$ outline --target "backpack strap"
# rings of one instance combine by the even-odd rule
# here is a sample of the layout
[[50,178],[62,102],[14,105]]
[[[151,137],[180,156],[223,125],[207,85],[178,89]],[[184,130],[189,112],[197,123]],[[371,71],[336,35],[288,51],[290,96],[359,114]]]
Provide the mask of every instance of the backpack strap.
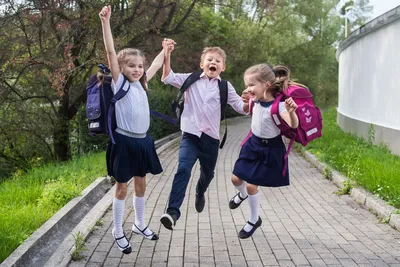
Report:
[[[282,136],[283,131],[285,130],[283,126],[284,122],[280,115],[279,110],[279,104],[283,98],[284,97],[284,93],[280,93],[275,99],[271,106],[271,116],[274,123],[280,130]],[[286,152],[284,156],[284,168],[282,174],[284,176],[286,175],[287,167],[287,160],[291,149],[296,137],[296,133],[292,133],[290,136],[290,141]]]
[[113,137],[112,120],[112,117],[115,111],[115,106],[116,102],[125,96],[130,89],[130,85],[126,77],[124,76],[123,75],[124,79],[120,88],[114,96],[111,101],[110,108],[109,106],[107,125],[110,137],[111,140],[114,145],[115,143],[115,141]]
[[[251,99],[253,98],[249,98],[249,115],[252,116],[254,105],[254,101]],[[241,143],[240,146],[243,146],[246,141],[252,136],[252,132],[251,129],[250,129],[247,135]]]
[[176,102],[179,102],[182,98],[185,91],[194,83],[198,80],[199,80],[201,75],[204,72],[202,71],[198,71],[191,73],[185,81],[181,87],[179,92],[176,98]]
[[225,110],[227,105],[228,93],[228,84],[226,80],[222,80],[218,82],[220,95],[221,111],[221,120],[225,120],[225,132],[221,142],[219,148],[222,149],[226,141],[227,135],[227,123],[225,115]]

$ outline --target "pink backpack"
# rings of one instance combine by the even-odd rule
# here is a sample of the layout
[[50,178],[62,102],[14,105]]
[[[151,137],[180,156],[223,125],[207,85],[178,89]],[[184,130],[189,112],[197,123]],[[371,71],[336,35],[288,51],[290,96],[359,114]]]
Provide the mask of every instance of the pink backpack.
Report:
[[[284,91],[277,96],[271,106],[271,116],[276,126],[280,129],[281,133],[290,140],[286,153],[284,157],[285,161],[283,176],[285,176],[287,168],[286,164],[289,153],[294,142],[295,141],[305,146],[311,141],[322,136],[322,116],[319,108],[314,105],[311,92],[307,89],[298,85],[291,85]],[[279,113],[279,102],[283,101],[291,96],[298,106],[296,111],[299,121],[299,126],[295,129],[291,128],[281,117]],[[241,145],[243,145],[251,135],[251,130],[246,138],[242,141]],[[250,101],[250,115],[252,115],[253,101]]]

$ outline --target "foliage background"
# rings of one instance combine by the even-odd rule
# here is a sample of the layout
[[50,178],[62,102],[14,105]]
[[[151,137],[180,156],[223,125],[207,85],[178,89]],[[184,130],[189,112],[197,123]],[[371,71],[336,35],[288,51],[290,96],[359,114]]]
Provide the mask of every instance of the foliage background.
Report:
[[[47,162],[66,161],[94,150],[104,151],[107,140],[103,136],[88,137],[84,111],[86,83],[91,74],[95,73],[97,64],[106,62],[98,13],[105,2],[90,0],[18,1],[0,0],[0,67],[0,179],[5,179],[18,170],[26,170],[40,166]],[[116,48],[135,47],[143,50],[147,56],[147,66],[161,50],[161,42],[164,37],[172,38],[178,42],[171,62],[175,72],[191,72],[199,69],[199,59],[204,46],[220,46],[227,52],[227,68],[222,77],[233,84],[239,94],[243,91],[242,73],[251,65],[264,62],[274,65],[281,64],[289,66],[292,72],[292,77],[310,88],[318,105],[322,107],[336,105],[337,99],[337,78],[338,66],[335,56],[336,47],[343,37],[343,7],[338,0],[244,0],[238,1],[182,0],[176,1],[170,0],[152,1],[111,0],[112,14],[111,22]],[[150,81],[149,103],[152,109],[170,115],[170,104],[176,93],[176,89],[163,85],[158,76]],[[344,3],[355,6],[351,23],[352,27],[362,24],[369,14],[368,0],[357,0]],[[149,133],[157,139],[179,129],[154,117]],[[234,116],[235,112],[229,111],[228,116]]]

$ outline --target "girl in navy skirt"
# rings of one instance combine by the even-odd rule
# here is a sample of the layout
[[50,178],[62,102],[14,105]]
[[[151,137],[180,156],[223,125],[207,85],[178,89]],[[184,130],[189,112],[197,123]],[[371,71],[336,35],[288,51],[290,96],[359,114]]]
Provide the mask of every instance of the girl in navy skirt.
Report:
[[[106,155],[108,173],[116,179],[116,189],[113,204],[113,219],[114,225],[112,233],[118,247],[123,253],[128,254],[132,251],[131,246],[123,231],[123,223],[125,204],[125,200],[127,193],[127,182],[133,177],[135,196],[133,202],[135,214],[135,222],[132,227],[133,232],[151,240],[158,240],[158,235],[149,229],[144,221],[145,194],[147,173],[158,174],[163,171],[155,149],[153,138],[147,134],[150,122],[150,113],[147,95],[146,80],[144,73],[144,55],[140,50],[128,48],[121,50],[117,55],[114,48],[110,24],[111,6],[105,6],[99,14],[102,24],[104,42],[107,53],[109,66],[112,73],[114,94],[121,89],[123,82],[127,79],[129,83],[125,83],[124,89],[126,85],[131,87],[125,96],[116,103],[115,111],[117,127],[114,134],[115,145],[109,142]],[[164,60],[164,50],[168,48],[172,40],[163,40],[163,49],[153,62],[147,71],[147,80],[150,80],[161,67]]]
[[[289,171],[287,171],[283,177],[284,161],[284,157],[286,149],[278,128],[272,120],[271,113],[271,106],[277,94],[288,87],[289,83],[289,68],[282,66],[277,66],[273,68],[266,64],[260,64],[251,67],[244,72],[244,79],[246,90],[254,102],[252,121],[251,125],[252,135],[242,146],[239,157],[235,164],[232,177],[232,182],[239,192],[230,200],[229,205],[230,209],[236,209],[245,199],[249,198],[250,210],[250,217],[247,223],[241,230],[238,235],[241,238],[249,238],[262,223],[259,213],[259,201],[258,186],[277,187],[289,185]],[[298,124],[298,118],[295,112],[298,107],[291,97],[280,103],[279,104],[279,111],[282,118],[293,128],[297,128]]]

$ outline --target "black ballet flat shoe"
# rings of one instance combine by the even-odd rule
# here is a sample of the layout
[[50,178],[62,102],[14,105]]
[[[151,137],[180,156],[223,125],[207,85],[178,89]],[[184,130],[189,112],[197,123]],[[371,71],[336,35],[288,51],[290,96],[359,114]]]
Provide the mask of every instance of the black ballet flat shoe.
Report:
[[257,228],[261,226],[262,222],[261,218],[259,217],[256,223],[254,224],[248,221],[247,223],[252,226],[252,229],[248,232],[245,231],[243,226],[243,228],[242,228],[238,235],[239,238],[244,239],[251,237],[253,233],[254,233]]
[[[132,250],[131,246],[128,240],[125,235],[125,234],[121,237],[117,238],[115,235],[114,228],[112,231],[112,234],[115,240],[115,242],[117,245],[118,249],[124,253],[125,254],[129,254],[133,251]],[[122,239],[126,239],[126,240],[128,244],[129,245],[124,246],[124,247],[119,244],[118,241]]]
[[142,230],[139,229],[136,225],[137,224],[133,224],[132,231],[133,233],[141,235],[147,239],[152,240],[158,240],[159,238],[159,237],[156,233],[149,229],[151,232],[150,234],[146,235],[145,232],[148,227],[147,226]]
[[[236,194],[229,202],[229,208],[231,209],[235,209],[239,207],[244,200],[248,198],[248,194],[247,196],[243,198],[240,196],[240,192]],[[240,202],[239,203],[235,203],[234,199],[235,199],[236,196],[238,196],[240,200]]]

